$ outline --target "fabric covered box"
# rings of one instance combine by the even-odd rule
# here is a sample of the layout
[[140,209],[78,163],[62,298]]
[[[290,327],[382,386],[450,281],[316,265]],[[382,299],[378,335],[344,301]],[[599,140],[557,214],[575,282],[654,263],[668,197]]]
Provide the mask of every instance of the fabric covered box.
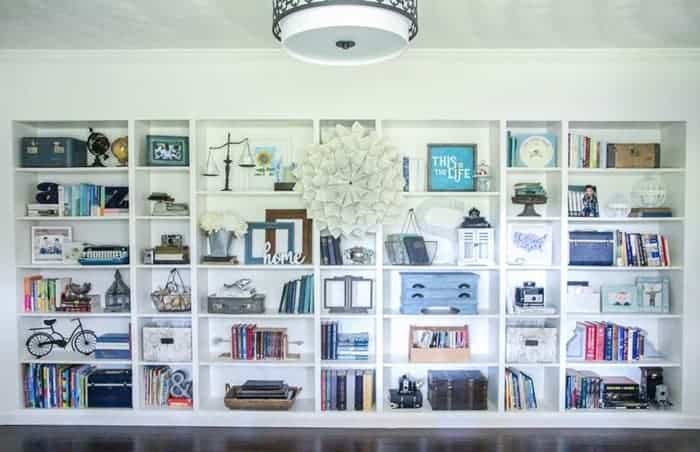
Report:
[[73,138],[57,137],[24,137],[21,141],[21,148],[20,163],[22,167],[41,167],[56,168],[83,167],[87,166],[87,148],[85,142]]
[[569,231],[569,265],[576,266],[613,266],[615,261],[615,233],[611,231]]
[[191,327],[159,327],[145,326],[142,331],[142,337],[143,357],[144,361],[153,362],[184,362],[192,360],[192,332]]
[[466,371],[439,371],[429,370],[428,375],[428,397],[432,410],[486,410],[488,405],[487,397],[488,391],[488,379],[479,371],[474,370]]
[[506,359],[508,363],[552,363],[557,361],[557,328],[543,327],[516,327],[512,326],[507,328],[506,337],[507,351],[507,355]]
[[401,273],[401,314],[410,314],[450,313],[468,315],[477,314],[479,278],[477,274],[466,272],[432,273]]
[[87,404],[89,408],[132,408],[132,371],[129,369],[99,369],[92,372],[87,379]]

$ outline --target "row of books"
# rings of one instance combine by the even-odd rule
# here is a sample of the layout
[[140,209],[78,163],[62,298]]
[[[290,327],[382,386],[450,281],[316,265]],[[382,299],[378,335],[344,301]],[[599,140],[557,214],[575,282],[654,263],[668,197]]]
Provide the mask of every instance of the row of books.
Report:
[[671,266],[671,259],[668,241],[666,237],[659,234],[630,233],[621,231],[617,231],[617,266],[624,266],[665,267]]
[[[62,297],[71,282],[71,278],[44,278],[40,275],[24,276],[23,283],[23,287],[24,295],[23,299],[25,312],[54,312],[62,310]],[[89,312],[89,306],[87,306],[87,312]]]
[[231,355],[234,360],[282,360],[287,359],[288,340],[287,335],[287,330],[280,328],[259,328],[254,324],[234,324],[231,329],[232,339],[232,346]]
[[516,410],[529,410],[538,408],[537,399],[535,390],[534,381],[530,376],[514,368],[506,368],[505,373],[505,408],[507,411]]
[[579,371],[571,369],[566,369],[566,376],[565,409],[589,409],[602,407],[600,394],[601,390],[602,377],[591,371]]
[[607,143],[602,141],[597,141],[587,136],[570,133],[568,137],[569,151],[569,168],[607,168]]
[[644,358],[645,354],[645,349],[646,333],[639,328],[633,327],[625,327],[609,322],[578,322],[577,326],[584,329],[584,359],[588,361],[636,361]]
[[286,283],[285,282],[279,304],[278,313],[284,313],[291,314],[295,313],[300,314],[308,314],[314,312],[314,279],[313,275],[304,275],[299,279],[293,280]]
[[340,244],[340,237],[336,238],[329,235],[321,236],[321,261],[323,265],[343,265],[343,255]]
[[87,380],[94,367],[88,366],[45,364],[26,364],[24,368],[24,383],[25,407],[30,408],[87,408]]
[[106,186],[82,183],[80,184],[59,184],[55,187],[57,191],[57,196],[50,191],[42,191],[37,196],[38,203],[27,205],[27,216],[75,216],[79,217],[92,216],[105,216],[128,215],[128,186]]
[[468,329],[453,331],[442,330],[440,331],[415,329],[412,340],[414,348],[446,348],[450,349],[461,348],[467,348],[469,345]]
[[374,370],[346,370],[322,369],[321,374],[321,410],[326,411],[373,411],[375,404],[375,375]]
[[339,323],[336,321],[323,321],[321,325],[322,360],[369,360],[369,335],[367,332],[353,333],[343,333],[339,332]]
[[170,380],[172,372],[170,366],[148,366],[144,368],[144,403],[146,407],[156,408],[168,406],[168,401],[170,393]]

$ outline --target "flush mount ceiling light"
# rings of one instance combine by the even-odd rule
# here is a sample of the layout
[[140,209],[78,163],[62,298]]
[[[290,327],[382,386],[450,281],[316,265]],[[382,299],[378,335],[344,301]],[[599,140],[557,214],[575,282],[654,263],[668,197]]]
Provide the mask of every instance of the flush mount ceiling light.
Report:
[[358,65],[379,62],[399,55],[418,33],[417,8],[418,0],[273,0],[273,34],[282,44],[289,54],[304,61],[320,64],[335,65]]

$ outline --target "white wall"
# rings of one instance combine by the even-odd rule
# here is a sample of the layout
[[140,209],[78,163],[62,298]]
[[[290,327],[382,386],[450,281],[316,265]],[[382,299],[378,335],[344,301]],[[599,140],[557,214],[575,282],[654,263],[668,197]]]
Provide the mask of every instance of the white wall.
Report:
[[[700,146],[700,53],[696,51],[591,51],[567,52],[522,51],[412,52],[390,63],[362,68],[325,68],[298,63],[277,52],[184,51],[180,52],[68,52],[0,53],[0,187],[10,191],[13,174],[11,155],[11,120],[162,119],[274,117],[310,118],[315,117],[349,117],[401,119],[527,119],[550,120],[672,120],[688,122],[688,218],[688,294],[698,294],[700,266],[693,259],[699,256],[700,209],[695,208],[695,200],[700,191]],[[14,354],[16,340],[12,233],[12,213],[0,216],[0,250],[5,258],[0,260],[0,340],[5,346],[0,353],[0,412],[7,410],[16,397],[5,392],[17,386],[7,383],[17,376]],[[692,299],[686,305],[685,409],[700,406],[700,395],[694,382],[700,366],[694,362],[700,342],[700,331],[693,327],[700,318],[700,307]],[[10,198],[0,195],[0,212],[12,212]]]

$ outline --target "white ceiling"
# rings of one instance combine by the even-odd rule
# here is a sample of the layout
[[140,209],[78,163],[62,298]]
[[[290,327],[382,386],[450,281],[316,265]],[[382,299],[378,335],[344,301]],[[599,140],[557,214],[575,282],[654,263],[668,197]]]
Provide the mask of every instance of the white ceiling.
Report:
[[[700,0],[419,0],[420,31],[414,46],[426,48],[700,48]],[[186,48],[273,48],[278,46],[271,33],[271,0],[0,0],[0,49],[155,49]]]

